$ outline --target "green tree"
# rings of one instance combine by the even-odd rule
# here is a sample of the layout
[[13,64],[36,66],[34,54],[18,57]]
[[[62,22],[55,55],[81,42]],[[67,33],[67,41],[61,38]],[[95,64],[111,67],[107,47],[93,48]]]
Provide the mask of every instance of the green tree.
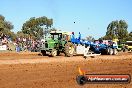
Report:
[[112,39],[117,38],[121,40],[122,41],[126,41],[126,39],[128,36],[128,30],[127,32],[128,24],[123,20],[119,20],[121,21],[115,20],[117,21],[113,21],[108,25],[106,35],[102,38],[107,39]]
[[12,28],[14,27],[11,22],[7,21],[6,21],[4,16],[0,15],[0,31],[3,31],[7,29],[8,30],[14,29]]
[[129,34],[130,37],[132,37],[132,30]]
[[28,38],[30,36],[28,34],[24,34],[22,31],[18,31],[16,35],[17,37]]
[[127,36],[127,41],[132,41],[132,30],[129,34],[128,38]]
[[53,24],[53,19],[48,19],[47,17],[43,16],[44,17],[40,17],[38,18],[32,17],[27,21],[23,24],[22,28],[22,32],[25,34],[27,34],[31,36],[36,38],[37,39],[38,39],[42,36],[45,31],[43,30],[48,30],[50,27],[51,29],[51,27]]
[[5,20],[5,17],[2,15],[0,15],[0,35],[2,35],[2,34],[10,36],[12,39],[16,39],[14,38],[16,37],[14,32],[11,31],[14,27],[11,22]]

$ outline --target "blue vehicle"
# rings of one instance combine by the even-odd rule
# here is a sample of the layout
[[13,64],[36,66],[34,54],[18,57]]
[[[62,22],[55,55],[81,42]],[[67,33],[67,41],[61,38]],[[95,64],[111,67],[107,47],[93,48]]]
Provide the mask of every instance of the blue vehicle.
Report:
[[111,55],[113,54],[114,55],[118,54],[117,53],[117,45],[116,45],[111,41],[110,40],[108,45],[106,44],[101,43],[103,42],[95,43],[90,45],[90,50],[91,50],[95,53],[100,54],[98,53],[103,54],[108,55],[106,54]]

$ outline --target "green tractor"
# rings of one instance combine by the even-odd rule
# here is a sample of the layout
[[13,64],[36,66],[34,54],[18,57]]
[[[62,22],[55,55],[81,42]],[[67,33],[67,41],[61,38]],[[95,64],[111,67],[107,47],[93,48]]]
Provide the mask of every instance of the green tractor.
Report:
[[60,55],[60,53],[64,53],[67,57],[68,55],[68,57],[73,56],[74,52],[74,45],[71,41],[70,43],[70,39],[69,38],[67,38],[71,36],[67,34],[59,31],[57,32],[58,31],[54,31],[50,33],[49,37],[45,39],[46,40],[42,43],[41,52],[44,57],[47,53],[53,57],[58,56],[56,55]]

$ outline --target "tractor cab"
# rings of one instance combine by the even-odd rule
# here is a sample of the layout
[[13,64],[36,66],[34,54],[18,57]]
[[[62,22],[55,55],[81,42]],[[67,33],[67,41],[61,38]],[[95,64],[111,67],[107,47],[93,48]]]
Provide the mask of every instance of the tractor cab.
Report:
[[50,33],[50,35],[51,39],[56,40],[61,40],[62,38],[62,33]]
[[62,33],[60,32],[55,32],[57,31],[53,32],[55,31],[51,32],[50,33],[47,37],[44,43],[43,49],[49,50],[49,51],[55,48],[58,49],[60,48],[60,45],[62,45]]

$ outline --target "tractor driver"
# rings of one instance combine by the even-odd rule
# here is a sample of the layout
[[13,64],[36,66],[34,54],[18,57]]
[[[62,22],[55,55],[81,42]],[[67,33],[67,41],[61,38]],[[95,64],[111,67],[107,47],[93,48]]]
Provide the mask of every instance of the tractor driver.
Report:
[[59,40],[61,40],[62,37],[61,36],[63,35],[59,34],[58,39]]
[[81,33],[79,32],[78,40],[81,40]]
[[72,42],[75,43],[75,37],[74,32],[72,32],[71,39]]
[[49,35],[48,38],[49,39],[53,39],[53,35]]

